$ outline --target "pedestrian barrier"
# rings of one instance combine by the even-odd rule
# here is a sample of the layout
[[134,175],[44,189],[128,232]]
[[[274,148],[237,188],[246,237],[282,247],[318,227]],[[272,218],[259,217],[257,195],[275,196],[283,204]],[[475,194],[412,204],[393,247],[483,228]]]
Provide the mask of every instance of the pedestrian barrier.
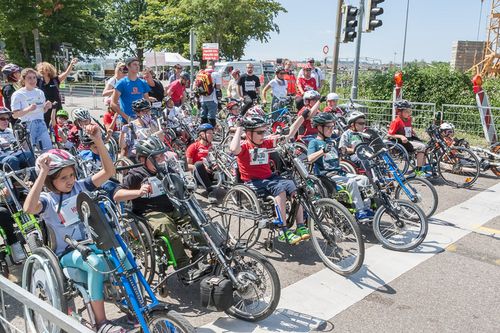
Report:
[[[2,309],[0,316],[0,320],[4,326],[9,327],[12,332],[31,332],[25,322],[25,329],[24,331],[10,323],[7,319],[4,301],[4,293],[9,295],[18,302],[41,315],[45,319],[53,323],[68,333],[92,333],[93,331],[81,324],[73,318],[67,315],[40,299],[36,297],[21,287],[2,276],[0,276],[0,298]],[[0,330],[3,328],[0,324]]]
[[[441,108],[443,122],[451,122],[455,127],[458,136],[462,135],[472,135],[480,137],[484,137],[484,133],[479,112],[477,105],[465,105],[443,104]],[[500,107],[489,107],[493,116],[493,119],[498,131],[498,124],[500,121]]]

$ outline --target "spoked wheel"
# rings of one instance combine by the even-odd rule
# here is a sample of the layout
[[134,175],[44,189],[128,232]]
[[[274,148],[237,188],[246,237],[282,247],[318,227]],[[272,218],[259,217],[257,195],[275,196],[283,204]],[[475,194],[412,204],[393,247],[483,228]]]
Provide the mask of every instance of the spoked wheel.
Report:
[[261,209],[259,201],[253,191],[244,185],[236,185],[229,190],[222,200],[222,207],[230,210],[233,212],[239,212],[242,214],[223,214],[222,219],[222,224],[226,231],[228,230],[229,237],[233,239],[234,242],[238,242],[245,245],[247,247],[253,247],[260,237],[261,229],[257,227],[255,217],[261,215]]
[[[130,166],[134,164],[130,159],[125,157],[120,157],[114,164],[115,168]],[[121,183],[122,183],[129,170],[130,169],[127,169],[123,170],[117,170],[115,176],[116,179]]]
[[407,173],[410,166],[410,161],[408,153],[404,147],[400,144],[396,142],[389,146],[389,154],[397,166],[398,168],[402,173],[402,174],[406,174]]
[[[498,177],[500,177],[500,167],[496,166],[490,166],[491,171]],[[500,154],[500,144],[497,144],[497,145],[493,147],[491,151],[495,154]],[[500,159],[496,159],[492,157],[491,159],[490,157],[490,162],[495,163],[500,163]]]
[[[46,302],[62,312],[66,312],[67,308],[67,302],[63,295],[64,291],[64,278],[57,257],[47,248],[42,247],[36,249],[26,261],[23,268],[22,287],[30,292],[36,297]],[[26,321],[31,332],[41,332],[58,333],[62,330],[44,318],[39,314],[25,306],[24,310]]]
[[197,331],[195,329],[183,316],[176,312],[171,310],[156,310],[150,314],[150,319],[148,323],[148,329],[153,333],[194,333]]
[[277,273],[274,267],[269,260],[255,250],[250,249],[242,250],[235,251],[229,264],[239,283],[233,294],[234,298],[234,305],[225,311],[228,315],[247,321],[254,322],[263,320],[273,313],[279,302],[281,290],[280,281]]
[[421,244],[427,235],[428,227],[428,222],[422,210],[417,206],[411,202],[400,200],[392,200],[391,207],[381,206],[376,212],[373,221],[373,230],[376,237],[383,246],[396,251],[408,251],[415,248]]
[[481,170],[479,161],[474,153],[467,148],[461,147],[453,147],[438,157],[438,172],[442,179],[449,185],[461,188],[463,188],[472,186],[479,176]]
[[429,218],[433,215],[437,208],[438,204],[438,196],[437,192],[432,184],[428,180],[421,178],[416,177],[412,178],[409,178],[403,181],[403,188],[398,183],[398,185],[395,191],[395,199],[401,199],[409,201],[414,203],[421,208],[427,218]]
[[331,199],[321,199],[314,202],[315,212],[317,216],[317,221],[310,213],[308,221],[314,248],[326,266],[335,272],[342,275],[347,276],[356,272],[362,266],[364,259],[364,242],[358,225],[355,221],[353,215],[343,206],[335,200]]

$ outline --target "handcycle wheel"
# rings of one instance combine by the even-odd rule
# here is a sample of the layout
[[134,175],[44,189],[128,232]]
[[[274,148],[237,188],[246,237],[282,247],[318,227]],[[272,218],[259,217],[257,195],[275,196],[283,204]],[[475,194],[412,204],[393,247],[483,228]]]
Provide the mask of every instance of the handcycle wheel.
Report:
[[438,196],[437,192],[432,184],[427,180],[423,178],[413,177],[415,178],[409,178],[404,180],[403,183],[404,188],[398,184],[395,191],[395,199],[403,199],[414,203],[421,208],[427,218],[429,218],[433,215],[437,208],[438,204]]
[[[114,164],[115,167],[119,167],[130,166],[134,164],[129,158],[125,157],[120,157]],[[127,170],[118,171],[116,172],[115,177],[121,184],[122,182],[129,170],[125,169]]]
[[385,247],[397,251],[408,251],[415,248],[421,244],[427,235],[428,227],[428,222],[423,211],[416,205],[410,202],[401,200],[393,200],[390,207],[383,205],[376,212],[373,221],[373,230],[377,240]]
[[30,250],[31,253],[33,253],[36,249],[41,247],[43,246],[43,242],[42,241],[39,237],[37,233],[32,233],[30,234],[29,234],[26,241]]
[[195,333],[196,331],[194,327],[180,314],[174,311],[164,309],[166,310],[158,310],[154,311],[149,314],[148,328],[149,328],[151,332],[162,332],[170,333],[168,332],[191,333]]
[[[252,249],[240,249],[234,251],[231,261],[229,263],[232,270],[240,284],[233,293],[235,303],[225,312],[229,315],[246,321],[253,322],[261,321],[273,313],[279,302],[281,293],[281,289],[279,277],[274,267],[268,259],[258,252]],[[222,267],[218,265],[216,272],[220,274]]]
[[340,168],[345,172],[347,173],[354,174],[358,174],[357,169],[354,163],[350,161],[343,159],[341,159],[339,163]]
[[[64,296],[64,277],[58,260],[54,253],[44,246],[36,249],[26,261],[24,265],[22,277],[22,287],[37,297],[43,300],[62,312],[67,313],[68,307],[67,301]],[[24,308],[25,318],[30,331],[56,333],[62,332],[60,328],[46,320],[34,311],[25,306]]]
[[[254,246],[260,237],[261,229],[255,224],[259,221],[241,216],[229,214],[224,214],[222,217],[222,224],[226,231],[228,230],[229,237],[233,239],[233,241],[244,244],[247,248]],[[227,192],[222,201],[222,207],[236,211],[257,215],[261,215],[261,209],[259,201],[253,191],[244,185],[236,185]]]
[[[496,166],[490,166],[490,170],[498,177],[500,177],[500,168]],[[495,154],[500,154],[500,144],[497,144],[497,145],[493,147],[491,151]],[[490,162],[500,163],[500,160],[492,158],[490,158]]]
[[460,188],[464,188],[472,186],[479,176],[481,170],[479,161],[474,153],[467,148],[463,147],[452,147],[452,148],[440,155],[438,159],[438,173],[441,177],[448,185]]
[[347,209],[335,200],[326,198],[317,200],[313,204],[318,220],[314,220],[312,214],[308,214],[310,219],[308,221],[311,234],[313,246],[323,262],[328,268],[339,274],[346,276],[350,275],[358,271],[363,264],[365,248],[360,229],[353,216]]
[[400,171],[401,171],[403,175],[407,173],[410,166],[409,155],[407,151],[404,147],[404,146],[396,142],[394,144],[390,145],[389,146],[389,150],[388,152]]

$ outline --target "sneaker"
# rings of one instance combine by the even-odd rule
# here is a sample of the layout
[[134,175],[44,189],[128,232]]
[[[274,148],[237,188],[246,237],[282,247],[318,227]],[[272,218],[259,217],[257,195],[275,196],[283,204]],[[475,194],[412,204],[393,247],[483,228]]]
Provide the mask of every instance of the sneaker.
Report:
[[211,191],[208,195],[208,201],[210,204],[214,204],[218,202],[218,199],[214,192],[215,191]]
[[286,242],[290,244],[291,245],[295,245],[299,243],[302,239],[300,236],[298,236],[291,231],[289,230],[284,231],[286,232],[281,232],[279,236],[278,237],[278,241],[282,242]]
[[356,220],[360,222],[365,222],[370,221],[373,217],[374,215],[372,210],[366,209],[368,210],[362,209],[364,210],[360,210],[356,211],[355,216]]
[[301,240],[306,240],[310,239],[310,232],[308,228],[303,225],[296,228],[295,234],[301,238]]
[[12,257],[12,258],[14,262],[18,263],[20,262],[26,258],[25,252],[20,242],[17,242],[11,245]]

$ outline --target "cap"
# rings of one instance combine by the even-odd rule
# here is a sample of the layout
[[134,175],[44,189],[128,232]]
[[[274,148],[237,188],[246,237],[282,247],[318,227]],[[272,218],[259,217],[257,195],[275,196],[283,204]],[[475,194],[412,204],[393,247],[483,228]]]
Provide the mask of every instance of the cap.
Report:
[[129,66],[132,62],[136,61],[139,62],[139,59],[136,57],[130,57],[126,59],[125,62],[126,66]]
[[307,59],[307,62],[314,62],[314,58],[311,57]]

